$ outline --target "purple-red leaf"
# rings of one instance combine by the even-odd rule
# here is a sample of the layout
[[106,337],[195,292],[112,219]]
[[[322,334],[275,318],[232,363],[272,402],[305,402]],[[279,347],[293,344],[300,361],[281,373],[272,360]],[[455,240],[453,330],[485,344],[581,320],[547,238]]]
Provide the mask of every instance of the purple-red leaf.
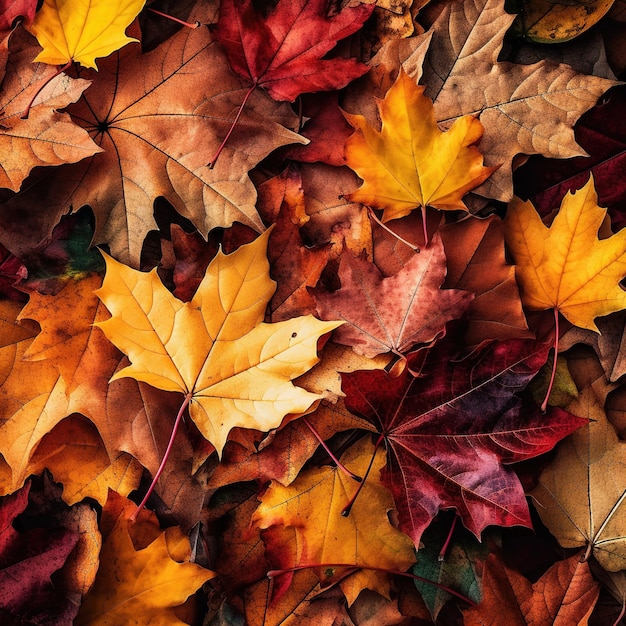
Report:
[[[542,415],[536,407],[522,409],[522,402],[513,394],[523,388],[546,361],[549,346],[526,340],[510,340],[491,344],[460,361],[456,359],[454,339],[448,337],[429,350],[422,350],[409,355],[408,366],[396,379],[381,371],[357,372],[343,376],[343,390],[347,395],[345,402],[349,410],[375,423],[385,436],[388,452],[388,462],[382,473],[385,482],[392,492],[399,512],[400,528],[412,537],[417,546],[424,530],[440,509],[455,508],[468,529],[478,537],[485,527],[492,524],[504,526],[530,526],[530,517],[521,482],[509,464],[548,452],[555,443],[587,421],[557,409]],[[416,378],[409,372],[420,372]]]

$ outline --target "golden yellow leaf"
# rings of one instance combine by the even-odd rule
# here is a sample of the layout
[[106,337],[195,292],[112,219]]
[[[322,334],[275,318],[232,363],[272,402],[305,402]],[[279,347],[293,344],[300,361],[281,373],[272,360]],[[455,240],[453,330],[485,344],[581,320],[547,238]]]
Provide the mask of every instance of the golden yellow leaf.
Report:
[[351,200],[384,210],[383,222],[405,216],[416,208],[429,206],[444,210],[468,210],[461,199],[466,193],[483,182],[496,168],[483,167],[483,158],[475,144],[483,134],[482,124],[477,118],[467,115],[456,120],[449,130],[444,132],[439,129],[435,120],[432,101],[424,95],[424,87],[416,84],[403,70],[378,106],[382,124],[380,131],[370,126],[362,115],[345,114],[347,121],[358,130],[346,142],[346,163],[365,181],[361,187],[347,196]]
[[[179,606],[205,582],[215,576],[213,572],[189,561],[177,562],[170,548],[166,532],[159,532],[156,538],[149,537],[146,546],[137,549],[133,542],[133,525],[128,518],[136,506],[129,501],[112,515],[108,509],[111,496],[103,514],[102,530],[104,541],[100,556],[100,564],[94,585],[85,598],[75,621],[76,625],[105,626],[127,624],[145,625],[149,624],[174,626],[186,624],[176,616],[173,609]],[[120,507],[114,498],[113,506]],[[181,551],[174,545],[176,553]],[[104,515],[111,519],[104,521]]]
[[618,284],[626,274],[626,229],[603,240],[598,240],[598,232],[606,216],[606,210],[598,206],[592,176],[585,186],[577,192],[567,194],[551,226],[546,227],[531,203],[515,199],[508,208],[505,220],[505,238],[516,264],[516,277],[520,286],[522,301],[528,309],[541,310],[554,308],[576,326],[599,332],[593,319],[626,308],[626,292]]
[[65,64],[73,60],[86,67],[97,69],[95,59],[105,57],[127,44],[139,40],[126,36],[125,31],[144,6],[146,0],[44,0],[43,6],[36,14],[35,19],[25,26],[37,39],[43,49],[33,61],[57,65]]
[[[292,566],[321,566],[325,582],[330,582],[344,570],[333,565],[344,564],[404,571],[415,561],[413,540],[389,523],[388,513],[395,508],[391,494],[380,482],[380,471],[385,463],[385,451],[378,449],[371,470],[348,516],[342,516],[342,510],[348,503],[358,487],[357,483],[335,467],[324,467],[306,470],[292,483],[286,487],[274,481],[261,498],[261,504],[252,518],[260,528],[265,529],[275,526],[295,527],[299,541],[293,543],[302,546],[300,555],[284,555],[291,547],[270,548],[269,558],[279,562],[300,557]],[[341,584],[350,604],[364,587],[388,595],[388,581],[378,573],[365,569]],[[374,445],[363,438],[342,456],[342,463],[356,474],[365,475],[374,451]]]
[[116,373],[112,379],[130,377],[167,391],[179,391],[190,398],[190,414],[203,435],[213,444],[220,455],[230,430],[236,426],[266,431],[279,426],[285,415],[303,413],[321,396],[292,385],[291,380],[303,374],[317,363],[317,342],[320,336],[337,327],[341,322],[322,322],[309,315],[274,324],[262,323],[267,304],[275,289],[275,283],[269,277],[269,266],[266,256],[268,232],[228,256],[220,251],[207,268],[205,276],[190,303],[180,301],[165,288],[154,270],[148,273],[136,271],[105,255],[107,270],[103,286],[96,292],[112,314],[113,318],[97,324],[111,341],[130,358],[131,365]]

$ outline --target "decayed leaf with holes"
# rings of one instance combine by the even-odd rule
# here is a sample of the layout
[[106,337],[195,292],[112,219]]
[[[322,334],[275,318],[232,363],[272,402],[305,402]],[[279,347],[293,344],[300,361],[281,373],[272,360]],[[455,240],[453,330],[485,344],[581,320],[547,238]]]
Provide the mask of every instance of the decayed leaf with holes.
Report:
[[586,154],[575,141],[573,127],[580,115],[595,104],[599,96],[617,82],[582,74],[565,65],[545,62],[523,65],[498,60],[505,34],[516,16],[506,13],[502,0],[455,0],[446,4],[433,26],[433,37],[423,68],[422,82],[426,87],[426,94],[434,101],[435,117],[439,123],[447,125],[465,114],[477,114],[485,129],[480,145],[487,166],[501,166],[477,190],[478,194],[508,202],[512,197],[512,163],[517,154],[538,154],[558,158],[567,158]]
[[370,126],[363,116],[346,114],[347,121],[358,130],[346,141],[346,163],[364,180],[364,184],[348,196],[351,200],[384,210],[383,222],[406,216],[414,209],[429,206],[444,210],[468,210],[461,197],[486,180],[495,168],[484,167],[482,154],[475,145],[484,132],[479,119],[469,115],[458,118],[446,133],[439,130],[433,112],[432,102],[424,94],[424,87],[418,85],[402,69],[395,82],[379,105],[382,126],[380,131]]
[[214,227],[229,227],[236,220],[261,232],[264,227],[255,208],[256,190],[248,175],[249,170],[276,148],[289,143],[303,143],[307,141],[289,129],[297,127],[297,118],[288,105],[275,103],[261,89],[252,94],[218,161],[212,169],[207,165],[232,124],[232,113],[244,98],[245,83],[232,74],[222,48],[213,41],[208,29],[183,29],[152,51],[142,54],[137,45],[129,46],[101,61],[98,74],[90,70],[82,74],[95,78],[91,88],[69,111],[76,121],[87,130],[104,152],[82,162],[79,167],[68,168],[58,180],[53,181],[46,200],[47,210],[65,213],[70,206],[91,205],[96,216],[94,243],[106,242],[117,259],[137,267],[144,238],[149,231],[156,228],[153,212],[153,201],[161,195],[172,203],[178,212],[191,220],[204,237]]
[[568,405],[568,410],[591,420],[589,424],[571,435],[559,445],[555,459],[541,473],[537,487],[530,492],[541,519],[563,547],[568,548],[586,546],[587,552],[586,557],[592,554],[601,566],[608,571],[618,571],[626,569],[626,505],[626,444],[620,441],[613,425],[608,421],[603,406],[611,386],[601,377],[581,390],[577,399]]
[[598,239],[598,232],[606,216],[606,209],[599,207],[592,176],[586,185],[575,193],[568,193],[563,200],[560,210],[550,227],[545,226],[532,203],[515,200],[508,208],[505,220],[505,237],[516,264],[516,276],[519,283],[523,304],[533,310],[555,309],[576,326],[598,332],[594,319],[626,308],[626,291],[618,285],[626,273],[626,230],[621,231],[605,239]]
[[139,41],[126,35],[124,31],[136,17],[145,3],[145,0],[44,0],[43,4],[32,22],[25,24],[28,29],[37,39],[43,50],[36,56],[35,61],[55,65],[61,65],[75,61],[86,67],[97,69],[95,58],[105,57],[128,43]]
[[[370,473],[348,516],[343,516],[341,512],[358,488],[358,484],[337,468],[324,467],[305,470],[288,488],[274,482],[261,497],[261,503],[252,519],[262,530],[273,526],[294,527],[299,538],[296,544],[303,543],[301,558],[290,566],[309,565],[321,565],[323,582],[331,582],[343,569],[330,567],[334,564],[353,564],[357,566],[371,566],[403,571],[415,561],[412,540],[389,523],[388,512],[394,508],[391,495],[380,482],[380,470],[385,462],[383,450],[379,448]],[[342,457],[342,462],[348,469],[363,477],[375,451],[373,444],[363,439],[348,450]],[[359,581],[349,580],[350,590],[344,587],[350,605],[363,587],[371,588],[386,594],[387,585],[379,575],[365,570],[357,575]],[[274,544],[268,551],[270,562],[279,562],[285,567],[283,558],[278,554],[282,548]]]
[[[80,98],[91,82],[81,79],[73,79],[63,73],[54,79],[55,69],[43,64],[32,64],[32,57],[37,49],[29,36],[19,31],[17,35],[11,36],[9,61],[3,83],[0,104],[0,187],[18,191],[23,181],[34,167],[74,163],[102,151],[83,129],[74,123],[68,114],[58,112]],[[36,98],[26,120],[22,117],[30,101],[42,84],[48,79],[52,79]]]
[[483,599],[479,606],[463,609],[463,622],[465,626],[494,626],[505,623],[510,626],[522,626],[548,624],[567,624],[573,626],[586,626],[598,598],[600,590],[589,569],[588,563],[581,562],[579,553],[553,565],[534,583],[504,564],[497,554],[492,554],[486,559],[483,580]]
[[269,265],[265,257],[269,232],[227,256],[219,252],[208,267],[204,279],[190,302],[182,303],[163,286],[154,269],[150,274],[136,271],[106,256],[107,272],[102,288],[96,292],[112,314],[112,318],[97,324],[114,344],[129,356],[131,365],[116,373],[112,380],[130,377],[167,391],[180,391],[190,399],[190,414],[203,435],[221,453],[229,431],[236,426],[266,431],[278,426],[286,414],[305,412],[320,396],[293,385],[290,380],[303,374],[317,362],[317,342],[319,337],[337,327],[341,322],[321,322],[309,315],[274,324],[262,323],[267,304],[275,289],[275,283],[269,277]]
[[404,353],[417,343],[429,343],[444,333],[446,322],[460,318],[474,297],[470,292],[454,289],[440,289],[446,274],[446,260],[440,237],[436,234],[428,247],[413,256],[399,272],[392,276],[384,277],[374,264],[345,252],[341,257],[338,274],[342,287],[335,291],[315,290],[318,313],[322,319],[341,319],[347,321],[334,335],[335,341],[352,347],[357,353],[371,358],[386,352]]
[[[213,572],[189,561],[189,550],[187,541],[187,554],[177,554],[176,543],[171,541],[172,532],[159,532],[156,520],[140,521],[135,528],[129,518],[136,506],[129,501],[120,501],[120,496],[111,492],[104,509],[101,529],[103,536],[103,545],[100,555],[100,564],[94,585],[85,598],[74,623],[78,626],[104,626],[108,624],[126,624],[138,620],[142,623],[161,623],[173,626],[182,626],[186,624],[176,616],[174,609],[179,606],[205,582],[216,576]],[[135,545],[136,539],[135,534],[138,529],[144,530],[140,546]]]

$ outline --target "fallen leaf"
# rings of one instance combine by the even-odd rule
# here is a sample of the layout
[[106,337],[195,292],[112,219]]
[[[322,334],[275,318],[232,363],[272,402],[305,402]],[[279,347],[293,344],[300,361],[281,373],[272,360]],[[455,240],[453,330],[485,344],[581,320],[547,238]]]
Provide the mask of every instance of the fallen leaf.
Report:
[[396,378],[380,371],[348,373],[342,377],[346,407],[357,415],[374,423],[387,442],[388,461],[382,473],[384,483],[392,492],[399,515],[399,528],[411,536],[417,548],[423,532],[440,509],[455,508],[467,528],[478,537],[488,525],[510,526],[514,525],[531,526],[529,512],[521,484],[510,464],[545,453],[558,441],[587,421],[556,409],[548,417],[536,408],[524,407],[513,392],[523,389],[546,360],[548,347],[531,341],[513,340],[493,343],[459,360],[455,338],[449,333],[431,349],[415,352],[408,356],[407,368]]
[[626,466],[626,459],[623,448],[625,444],[619,440],[614,427],[608,421],[603,407],[608,392],[612,387],[601,377],[579,390],[579,397],[568,406],[568,410],[591,420],[587,425],[571,435],[559,445],[555,459],[541,473],[537,487],[530,492],[542,520],[563,547],[575,547],[586,546],[585,560],[592,554],[601,566],[608,571],[619,571],[626,567],[626,538],[623,533],[626,510],[622,505],[626,493],[624,489]]
[[22,17],[26,22],[30,22],[34,17],[37,6],[37,0],[3,0],[0,4],[0,33],[10,30],[18,18]]
[[578,626],[585,626],[599,596],[599,586],[593,579],[587,563],[580,562],[580,555],[574,555],[565,560],[557,562],[533,584],[523,576],[505,565],[497,555],[491,554],[485,562],[483,580],[484,598],[480,605],[462,610],[465,626],[494,626],[504,622],[511,626],[539,626],[550,623],[555,624],[563,623]]
[[165,620],[168,625],[182,625],[186,623],[177,618],[173,609],[181,604],[205,582],[214,577],[215,573],[185,559],[180,563],[172,555],[164,532],[159,533],[157,537],[148,539],[144,548],[136,549],[131,537],[132,525],[128,518],[135,508],[134,503],[129,502],[129,506],[123,507],[118,516],[108,520],[106,532],[103,525],[103,545],[100,555],[100,564],[94,585],[85,598],[75,621],[75,625],[98,624],[125,624],[134,621],[145,624]]
[[[350,605],[363,587],[371,588],[387,595],[389,587],[380,576],[367,571],[367,566],[402,571],[406,570],[415,560],[412,542],[409,538],[391,525],[388,520],[388,512],[394,508],[392,498],[377,477],[384,462],[384,451],[378,450],[370,473],[348,516],[343,516],[342,509],[348,504],[358,485],[336,467],[323,467],[306,470],[287,488],[274,481],[260,499],[261,503],[252,519],[259,528],[266,529],[275,526],[296,528],[297,544],[302,543],[302,552],[298,561],[290,563],[290,567],[301,566],[312,567],[319,571],[322,582],[329,583],[345,569],[336,564],[350,564],[366,570],[350,577],[350,591],[341,583]],[[364,475],[375,451],[372,444],[363,439],[342,456],[342,463],[356,474]],[[267,554],[273,564],[278,561],[285,568],[284,559],[274,553],[281,548],[275,545]]]
[[485,130],[479,146],[487,166],[501,165],[476,192],[484,196],[509,202],[513,194],[511,174],[514,156],[518,154],[540,154],[557,158],[567,158],[586,154],[576,143],[572,127],[581,114],[594,105],[601,94],[616,83],[602,78],[580,74],[566,65],[554,65],[544,61],[528,66],[498,60],[504,36],[516,16],[505,12],[501,0],[457,0],[447,4],[433,25],[433,38],[425,62],[421,82],[427,86],[425,92],[434,102],[435,117],[439,123],[448,124],[466,114],[477,114]]
[[617,233],[599,241],[598,234],[607,212],[598,205],[592,177],[582,189],[565,197],[558,213],[550,227],[545,226],[531,203],[514,200],[508,208],[505,220],[505,238],[516,264],[516,273],[523,303],[531,310],[555,309],[575,326],[598,332],[594,318],[626,308],[626,292],[618,284],[626,274],[626,232]]
[[261,320],[275,287],[268,275],[269,266],[265,256],[269,233],[227,256],[220,252],[208,267],[204,279],[190,303],[180,302],[163,286],[154,271],[146,274],[125,266],[106,255],[107,273],[102,288],[96,292],[112,314],[113,318],[97,324],[112,342],[130,357],[131,365],[116,373],[113,378],[130,377],[166,391],[181,391],[190,405],[191,416],[205,438],[213,444],[220,456],[229,431],[238,426],[267,431],[278,426],[286,414],[305,412],[320,396],[294,386],[290,380],[310,369],[317,361],[317,338],[338,326],[339,322],[321,322],[308,315],[276,324],[263,324]]
[[409,214],[413,209],[428,206],[444,210],[468,210],[461,197],[483,182],[495,169],[483,167],[483,157],[475,145],[483,133],[482,124],[473,116],[462,116],[445,132],[440,131],[436,123],[431,102],[424,94],[425,88],[416,84],[402,69],[395,82],[378,105],[382,122],[381,130],[371,127],[361,115],[346,114],[346,120],[358,130],[346,141],[346,163],[365,181],[361,187],[348,195],[349,199],[383,210],[383,223]]
[[130,46],[102,61],[99,72],[83,72],[96,80],[89,92],[69,110],[73,118],[87,130],[104,152],[65,172],[60,180],[56,180],[46,209],[66,213],[68,206],[91,205],[96,216],[94,243],[106,242],[117,259],[138,266],[142,243],[149,230],[157,227],[153,215],[153,202],[159,196],[166,197],[179,213],[190,219],[203,235],[218,226],[229,227],[235,219],[261,232],[264,227],[255,209],[256,190],[247,175],[249,170],[276,148],[289,143],[298,143],[306,141],[289,129],[298,123],[288,105],[274,103],[264,92],[253,93],[217,164],[211,169],[207,164],[231,125],[232,110],[242,101],[245,87],[230,71],[222,49],[213,41],[207,28],[185,28],[151,52],[142,55],[138,46]]
[[336,46],[338,41],[350,35],[359,29],[372,12],[374,5],[360,2],[328,15],[328,0],[280,0],[264,14],[258,11],[251,0],[222,0],[216,32],[217,40],[225,47],[232,69],[254,86],[261,86],[276,100],[294,101],[297,96],[306,92],[326,91],[340,88],[367,71],[367,67],[354,59],[322,58]]
[[92,2],[88,0],[44,0],[33,21],[26,23],[26,27],[37,39],[43,49],[37,56],[34,61],[55,65],[64,65],[74,60],[85,67],[97,69],[95,58],[105,57],[129,43],[139,41],[125,35],[125,30],[135,18],[144,5],[145,0],[115,0],[107,2]]
[[[20,32],[20,36],[10,38],[10,60],[2,85],[2,92],[0,99],[0,187],[17,191],[31,170],[37,166],[51,166],[67,163],[74,163],[101,151],[85,130],[73,122],[68,114],[58,111],[79,99],[91,82],[83,79],[74,79],[64,74],[56,75],[54,69],[42,64],[32,64],[32,56],[37,48],[29,37]],[[44,81],[50,81],[34,100],[28,118],[23,119],[23,112]]]
[[13,494],[3,497],[0,501],[0,613],[3,623],[12,624],[24,623],[39,624],[57,624],[61,626],[70,626],[78,607],[61,594],[49,578],[63,567],[78,540],[77,534],[64,528],[58,529],[32,528],[24,532],[17,532],[13,526],[16,516],[24,511],[28,503],[30,484],[28,484]]
[[338,274],[342,287],[332,292],[319,289],[314,290],[318,313],[322,319],[341,319],[347,322],[334,333],[334,341],[352,347],[357,354],[362,354],[370,358],[389,351],[403,355],[417,343],[428,344],[444,333],[446,323],[453,319],[458,319],[468,307],[473,297],[471,293],[454,289],[440,289],[446,274],[446,261],[441,240],[436,233],[428,247],[417,254],[394,276],[384,277],[375,265],[344,252],[341,257]]
[[596,24],[609,10],[615,0],[593,0],[572,4],[547,0],[517,0],[516,12],[519,14],[512,27],[513,32],[525,38],[538,43],[559,43],[568,41],[578,36]]

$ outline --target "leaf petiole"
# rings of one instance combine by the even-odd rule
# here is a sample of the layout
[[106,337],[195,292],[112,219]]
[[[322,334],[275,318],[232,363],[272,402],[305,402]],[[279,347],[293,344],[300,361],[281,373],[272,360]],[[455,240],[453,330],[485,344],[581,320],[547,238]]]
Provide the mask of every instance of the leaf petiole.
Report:
[[370,462],[363,478],[358,487],[355,493],[343,509],[342,508],[341,515],[344,517],[348,517],[355,502],[359,494],[363,487],[371,469],[378,449],[381,444],[384,440],[384,436],[385,435],[381,434],[378,439],[375,446]]
[[141,502],[130,518],[131,521],[136,521],[137,517],[147,502],[151,494],[152,493],[170,455],[178,428],[185,410],[191,401],[192,396],[192,392],[188,392],[185,396],[184,400],[179,410],[174,423],[169,441],[161,462],[148,489],[146,494]]
[[329,448],[318,432],[309,421],[306,417],[302,417],[303,420],[317,440],[340,470],[349,477],[357,482],[361,483],[363,479],[346,468]]
[[257,86],[256,82],[250,87],[246,93],[235,117],[230,127],[228,132],[218,148],[216,152],[207,165],[208,169],[213,169],[219,157],[239,120],[247,101]]
[[559,340],[559,313],[556,307],[554,309],[555,329],[555,333],[553,363],[551,375],[545,397],[542,403],[541,408],[542,412],[546,413],[549,397],[552,389],[556,374]]
[[372,220],[397,239],[403,243],[411,249],[418,253],[420,252],[420,248],[417,246],[411,243],[396,233],[383,223],[376,215],[373,209],[368,206],[368,214]]
[[191,29],[195,29],[201,26],[201,24],[198,20],[194,23],[187,22],[168,14],[152,8],[148,8],[148,10],[160,16],[175,22],[183,26]]
[[458,592],[447,586],[411,573],[372,566],[341,563],[324,563],[322,564],[315,564],[299,566],[277,570],[271,570],[267,572],[268,578],[274,578],[280,575],[307,569],[320,568],[339,568],[362,569],[381,572],[389,574],[407,577],[417,581],[432,585],[466,602],[471,606],[478,606],[475,602]]
[[40,85],[31,99],[20,119],[28,119],[30,111],[37,96],[42,92],[44,88],[58,76],[65,71],[70,68],[73,62],[71,59],[66,64],[59,69],[51,76]]

